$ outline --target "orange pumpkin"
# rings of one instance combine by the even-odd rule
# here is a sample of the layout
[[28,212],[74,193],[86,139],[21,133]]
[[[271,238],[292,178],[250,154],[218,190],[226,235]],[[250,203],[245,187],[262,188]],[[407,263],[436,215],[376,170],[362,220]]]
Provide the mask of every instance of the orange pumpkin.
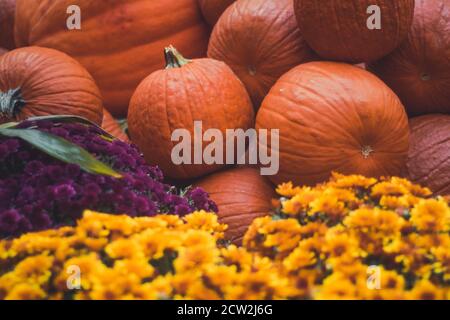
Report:
[[16,0],[0,0],[0,47],[2,47],[10,50],[15,48],[14,37],[14,22],[15,12]]
[[103,114],[101,95],[98,88],[89,73],[75,60],[61,52],[51,49],[36,47],[27,47],[10,51],[0,57],[0,121],[19,121],[34,116],[57,115],[77,115],[88,119],[101,125]]
[[408,113],[412,116],[433,113],[450,113],[450,3],[446,0],[416,0],[415,14],[412,28],[406,41],[396,50],[388,56],[375,63],[370,65],[370,69],[376,74],[396,92],[404,104]]
[[102,128],[109,133],[115,137],[123,141],[128,142],[129,142],[129,139],[127,135],[122,129],[119,124],[109,112],[105,109],[104,109],[103,113]]
[[[399,99],[382,81],[372,74],[360,68],[342,63],[326,62],[312,62],[298,66],[283,76],[274,86],[264,101],[257,117],[257,129],[280,129],[280,150],[273,149],[280,158],[280,170],[278,175],[270,177],[276,184],[291,181],[298,185],[312,185],[328,180],[332,171],[348,174],[362,174],[368,176],[400,175],[406,163],[409,145],[409,133],[407,116]],[[268,145],[260,144],[263,149],[271,146],[270,139]]]
[[[177,143],[172,141],[171,137],[176,129],[185,129],[190,133],[192,142],[192,154],[195,150],[194,137],[194,121],[202,121],[203,132],[209,129],[218,129],[224,137],[227,129],[248,129],[254,126],[254,113],[250,99],[243,85],[226,64],[212,59],[185,60],[173,47],[166,49],[167,69],[155,72],[145,79],[138,87],[131,100],[128,118],[129,132],[132,140],[141,150],[149,163],[159,165],[167,176],[176,179],[184,179],[195,178],[217,170],[224,166],[219,164],[192,164],[175,165],[172,160],[172,149]],[[206,144],[202,144],[202,156]],[[194,163],[194,157],[190,157],[190,162]]]
[[259,170],[251,168],[241,168],[237,169],[233,169],[213,174],[194,184],[196,187],[200,187],[210,194],[210,198],[217,204],[219,210],[218,214],[220,222],[228,225],[225,235],[226,239],[238,245],[242,242],[243,236],[254,219],[271,214],[272,207],[272,200],[275,196],[274,189],[268,179],[260,175]]
[[199,0],[200,7],[202,11],[204,17],[210,26],[214,26],[222,14],[232,3],[236,1],[237,0]]
[[[358,63],[374,61],[392,52],[405,38],[411,27],[414,9],[414,0],[342,0],[334,1],[312,0],[294,0],[295,11],[302,34],[308,43],[324,59]],[[378,27],[372,18],[380,18],[380,29],[372,29]]]
[[413,181],[429,188],[438,195],[450,195],[450,115],[446,115],[434,114],[412,118],[410,122],[411,134],[411,146],[407,166],[410,179]]
[[256,109],[259,107],[266,94],[279,77],[292,68],[303,62],[313,60],[316,56],[303,40],[297,25],[294,13],[292,0],[242,0],[236,2],[221,16],[212,33],[208,49],[208,57],[222,61],[229,65],[246,86]]
[[[209,29],[201,15],[197,0],[158,1],[126,0],[105,1],[91,0],[63,0],[41,1],[17,0],[16,41],[19,46],[35,45],[54,48],[67,53],[82,63],[95,79],[103,94],[106,108],[114,115],[118,117],[126,116],[129,100],[137,86],[148,74],[159,69],[163,61],[160,53],[168,43],[175,45],[191,57],[205,57],[209,33]],[[81,9],[81,30],[67,30],[66,21],[71,16],[66,13],[68,7],[75,4]]]

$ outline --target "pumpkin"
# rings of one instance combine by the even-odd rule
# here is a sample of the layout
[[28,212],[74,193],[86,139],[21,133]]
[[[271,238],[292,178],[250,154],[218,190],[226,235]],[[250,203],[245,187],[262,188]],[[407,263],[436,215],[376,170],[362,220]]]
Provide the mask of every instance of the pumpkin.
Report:
[[14,36],[14,22],[15,12],[16,0],[0,0],[0,47],[3,47],[7,49],[15,49]]
[[208,57],[227,63],[244,83],[253,101],[255,108],[259,108],[262,100],[279,77],[292,68],[304,62],[313,60],[316,56],[303,40],[297,25],[294,13],[292,0],[240,0],[231,5],[229,9],[221,16],[212,33],[208,49]]
[[129,142],[129,139],[126,133],[124,132],[119,124],[115,118],[105,109],[103,111],[103,118],[101,127],[107,132],[119,139],[126,142]]
[[[376,177],[383,176],[399,175],[406,164],[409,145],[409,136],[408,121],[404,108],[399,99],[384,83],[371,73],[360,68],[342,63],[328,62],[312,62],[298,66],[283,76],[273,87],[264,101],[257,117],[257,129],[279,129],[280,141],[278,150],[274,145],[272,151],[280,156],[280,169],[278,175],[269,177],[277,184],[289,181],[299,184],[313,185],[327,180],[333,171],[346,174],[359,174]],[[270,137],[267,144],[260,143],[261,149],[272,148]]]
[[74,1],[63,0],[41,1],[17,0],[16,42],[18,46],[35,45],[54,48],[67,53],[82,63],[92,75],[100,88],[105,101],[106,108],[114,115],[118,117],[126,116],[129,100],[140,81],[154,71],[158,70],[163,62],[160,52],[170,43],[176,46],[192,57],[205,57],[209,33],[209,29],[201,15],[197,0],[154,1],[128,0],[104,1],[82,0],[75,1],[81,10],[81,30],[67,30],[66,19],[72,20],[66,12],[69,6],[74,4]]
[[[195,178],[217,170],[224,165],[191,164],[175,165],[172,160],[171,154],[175,144],[170,138],[176,129],[187,129],[191,136],[191,140],[195,139],[194,132],[194,121],[200,121],[204,132],[209,129],[218,129],[225,138],[227,129],[242,129],[246,130],[254,126],[254,114],[252,104],[244,86],[226,64],[212,59],[185,60],[174,47],[169,47],[165,53],[167,62],[166,69],[155,72],[146,78],[139,86],[131,99],[128,120],[129,131],[132,141],[139,146],[149,163],[159,165],[170,178],[177,179],[186,179]],[[204,154],[205,143],[200,151]],[[192,152],[196,144],[192,141]]]
[[[312,0],[294,0],[295,11],[302,34],[308,43],[324,59],[357,63],[374,61],[390,53],[404,40],[411,27],[414,9],[414,0],[356,0],[334,1]],[[381,20],[380,29],[373,29],[372,24],[378,16]]]
[[52,49],[36,47],[27,47],[13,50],[0,57],[0,121],[19,121],[34,116],[57,115],[74,115],[83,117],[101,125],[103,111],[101,96],[99,90],[91,76],[76,60],[61,52]]
[[213,174],[197,182],[194,185],[203,189],[210,195],[211,200],[215,202],[218,207],[219,222],[228,225],[228,229],[225,232],[225,238],[235,244],[240,245],[244,235],[250,225],[256,218],[269,215],[272,209],[272,200],[275,196],[272,185],[266,177],[261,176],[258,169],[250,168],[236,168]]
[[210,26],[214,26],[222,14],[232,3],[236,1],[237,0],[199,0],[199,4],[204,17],[207,22]]
[[410,115],[414,116],[432,113],[450,113],[450,8],[448,0],[416,0],[416,5],[413,25],[406,41],[390,55],[370,65],[370,70],[374,72],[398,94]]
[[418,182],[429,188],[438,195],[450,195],[450,115],[433,114],[412,118],[410,122],[411,134],[411,144],[407,166],[410,179],[415,182]]

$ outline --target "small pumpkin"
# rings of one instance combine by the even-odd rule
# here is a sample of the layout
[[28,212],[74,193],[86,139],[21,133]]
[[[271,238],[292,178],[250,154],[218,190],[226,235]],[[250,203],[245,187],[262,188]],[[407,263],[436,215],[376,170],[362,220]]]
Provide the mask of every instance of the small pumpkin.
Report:
[[205,19],[210,26],[214,26],[222,14],[230,5],[236,1],[237,0],[199,0],[199,4]]
[[376,74],[396,92],[404,104],[408,112],[412,116],[434,113],[450,113],[450,6],[447,0],[416,0],[415,14],[412,28],[407,38],[398,49],[386,57],[370,65],[370,69]]
[[103,118],[101,127],[107,132],[111,134],[113,136],[123,141],[128,142],[129,142],[129,139],[126,133],[124,132],[119,124],[115,118],[105,109],[103,111]]
[[[333,171],[348,174],[359,174],[378,177],[383,176],[400,175],[406,163],[409,145],[409,137],[408,120],[403,106],[397,96],[384,83],[371,73],[360,68],[342,63],[328,62],[312,62],[296,67],[282,77],[274,86],[264,101],[257,117],[257,129],[280,129],[279,151],[274,147],[273,151],[280,155],[280,170],[278,175],[270,177],[273,182],[277,184],[289,181],[299,184],[313,185],[327,180]],[[270,139],[268,145],[261,144],[261,148],[271,148]]]
[[0,0],[0,46],[10,50],[15,48],[14,37],[14,28],[15,12],[16,0]]
[[[334,1],[312,0],[294,0],[295,11],[302,34],[310,46],[322,57],[329,60],[333,60],[357,63],[374,61],[390,53],[405,39],[412,23],[414,8],[414,0],[356,0]],[[372,17],[376,17],[378,13],[381,20],[380,29],[372,29]]]
[[36,47],[25,47],[8,52],[0,57],[0,121],[19,121],[34,116],[57,115],[74,115],[83,117],[98,124],[101,124],[103,113],[101,94],[90,74],[75,60],[63,53],[52,49]]
[[450,195],[450,115],[434,114],[412,118],[410,121],[411,135],[411,144],[407,166],[410,179],[413,181],[429,188],[438,195]]
[[235,244],[240,245],[244,235],[253,220],[260,217],[270,215],[272,208],[272,201],[275,197],[274,189],[269,180],[265,177],[261,176],[258,169],[250,168],[239,168],[228,170],[213,174],[195,183],[194,185],[201,188],[207,192],[218,207],[218,216],[221,223],[228,225],[228,228],[225,233],[225,238]]
[[259,107],[266,94],[279,77],[292,68],[304,62],[314,60],[316,56],[303,39],[298,28],[294,13],[292,0],[240,0],[231,5],[229,9],[221,16],[212,33],[208,49],[208,57],[226,62],[244,83],[253,101],[255,108]]
[[[217,170],[224,165],[190,164],[174,165],[171,155],[173,147],[177,144],[170,138],[176,129],[186,129],[190,133],[192,142],[192,153],[194,153],[194,121],[202,121],[203,132],[209,129],[218,129],[225,137],[227,129],[242,129],[246,130],[254,126],[254,114],[252,104],[244,86],[228,66],[222,62],[211,59],[202,59],[188,60],[182,57],[174,47],[166,48],[166,69],[155,72],[142,81],[131,100],[128,118],[129,133],[133,142],[139,146],[149,163],[159,165],[170,178],[177,179],[187,179],[199,177]],[[202,155],[206,145],[202,144]],[[195,158],[190,157],[192,164]]]
[[[63,0],[41,1],[17,0],[16,25],[16,41],[18,46],[34,45],[53,48],[64,52],[75,58],[90,72],[100,88],[105,102],[105,107],[116,117],[126,116],[130,98],[139,83],[151,73],[159,69],[163,61],[160,53],[168,43],[172,43],[191,57],[205,57],[209,34],[209,29],[202,17],[197,0],[147,0],[125,0],[103,1],[83,0],[71,1]],[[67,30],[66,20],[72,21],[71,15],[67,14],[68,6],[76,4],[81,10],[81,30]]]

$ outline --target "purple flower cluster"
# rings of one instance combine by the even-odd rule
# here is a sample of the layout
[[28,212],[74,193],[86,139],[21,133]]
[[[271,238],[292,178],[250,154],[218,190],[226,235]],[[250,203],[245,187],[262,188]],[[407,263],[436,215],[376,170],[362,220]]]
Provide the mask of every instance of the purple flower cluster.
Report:
[[136,147],[118,140],[110,141],[101,136],[101,132],[97,127],[70,123],[58,124],[47,121],[32,122],[26,121],[19,126],[25,129],[35,125],[41,130],[64,138],[84,148],[97,158],[124,175],[121,179],[88,173],[80,169],[78,165],[68,164],[55,159],[36,149],[20,139],[0,137],[0,238],[16,236],[26,232],[42,230],[67,225],[73,225],[85,209],[89,209],[112,214],[127,214],[131,216],[150,216],[160,213],[184,215],[196,210],[217,211],[217,207],[203,190],[196,188],[181,192],[163,182],[163,174],[158,167],[147,165]]

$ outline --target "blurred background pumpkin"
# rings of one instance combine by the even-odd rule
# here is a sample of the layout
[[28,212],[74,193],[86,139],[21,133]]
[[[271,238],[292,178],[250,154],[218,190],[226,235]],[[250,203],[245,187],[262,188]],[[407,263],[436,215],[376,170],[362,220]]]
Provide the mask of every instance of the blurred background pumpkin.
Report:
[[14,35],[15,8],[16,4],[16,0],[0,0],[0,47],[11,50],[15,48]]
[[[188,56],[193,58],[205,56],[209,33],[208,28],[201,15],[197,0],[153,1],[129,0],[103,1],[81,0],[63,0],[41,1],[18,0],[16,12],[16,45],[21,46],[35,45],[58,49],[77,59],[92,75],[100,88],[105,101],[106,108],[115,116],[126,116],[130,98],[140,81],[153,72],[159,69],[164,60],[161,53],[166,45],[173,44]],[[66,24],[68,7],[75,4],[81,8],[81,30],[68,31]]]
[[262,101],[272,86],[283,74],[301,63],[313,60],[317,58],[301,36],[294,13],[292,0],[239,0],[230,6],[228,10],[221,16],[212,33],[208,49],[208,57],[222,61],[229,65],[245,85],[252,99],[255,109],[258,109]]
[[198,0],[203,15],[208,24],[213,27],[216,23],[222,14],[232,3],[236,1],[237,0]]
[[405,106],[409,115],[414,116],[433,113],[445,113],[450,114],[450,4],[448,0],[416,0],[415,13],[413,25],[406,40],[392,53],[386,57],[370,65],[370,69],[391,87],[401,99]]
[[411,136],[411,146],[407,166],[410,179],[414,182],[419,183],[429,188],[437,195],[450,195],[450,115],[434,114],[414,118],[410,120]]
[[[302,35],[309,45],[324,59],[354,63],[367,62],[379,59],[393,51],[405,38],[410,29],[413,17],[414,7],[414,0],[356,0],[334,1],[312,0],[294,0],[294,8]],[[379,6],[380,29],[372,29],[367,25],[370,14],[370,6]],[[378,13],[374,10],[372,14]]]

